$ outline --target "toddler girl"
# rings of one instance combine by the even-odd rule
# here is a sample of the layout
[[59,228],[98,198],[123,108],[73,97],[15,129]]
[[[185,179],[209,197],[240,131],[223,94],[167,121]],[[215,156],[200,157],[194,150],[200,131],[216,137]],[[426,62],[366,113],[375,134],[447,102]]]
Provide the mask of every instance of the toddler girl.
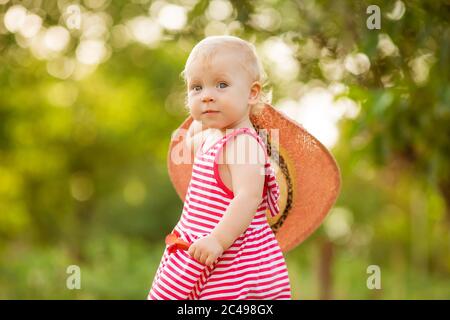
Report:
[[265,98],[262,88],[263,71],[254,46],[250,43],[234,36],[212,36],[204,39],[195,46],[189,56],[183,73],[187,86],[187,105],[193,119],[187,134],[186,143],[195,156],[191,178],[186,195],[181,217],[172,231],[172,236],[184,242],[188,246],[167,245],[158,268],[147,298],[160,300],[203,299],[291,299],[291,289],[285,260],[274,234],[267,220],[266,211],[273,217],[279,213],[278,203],[279,189],[266,147],[250,121],[250,114],[258,112]]

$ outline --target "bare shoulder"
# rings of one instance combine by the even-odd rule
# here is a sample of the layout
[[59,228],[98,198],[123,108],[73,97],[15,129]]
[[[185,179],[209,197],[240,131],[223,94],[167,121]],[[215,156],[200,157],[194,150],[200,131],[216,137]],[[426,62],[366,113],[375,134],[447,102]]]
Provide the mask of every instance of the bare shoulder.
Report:
[[232,188],[235,196],[242,193],[248,199],[252,198],[260,200],[264,184],[265,174],[264,176],[265,152],[262,146],[253,136],[246,134],[240,134],[229,141],[224,149],[224,155],[225,163],[230,173],[232,184]]
[[194,120],[191,124],[188,130],[185,141],[187,146],[189,150],[195,154],[198,150],[198,149],[206,139],[207,138],[209,129],[204,128],[200,122]]
[[223,160],[225,164],[240,164],[255,165],[258,167],[265,164],[265,152],[263,148],[259,142],[252,136],[248,134],[237,134],[234,138],[229,140],[224,146],[221,160]]

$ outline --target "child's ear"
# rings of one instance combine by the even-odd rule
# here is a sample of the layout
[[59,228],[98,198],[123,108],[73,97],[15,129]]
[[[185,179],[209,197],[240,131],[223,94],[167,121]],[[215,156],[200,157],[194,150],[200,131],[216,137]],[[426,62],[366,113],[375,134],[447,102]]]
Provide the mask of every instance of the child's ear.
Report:
[[256,81],[252,83],[248,100],[248,104],[255,104],[259,101],[258,100],[261,90],[261,84],[258,82],[260,81]]

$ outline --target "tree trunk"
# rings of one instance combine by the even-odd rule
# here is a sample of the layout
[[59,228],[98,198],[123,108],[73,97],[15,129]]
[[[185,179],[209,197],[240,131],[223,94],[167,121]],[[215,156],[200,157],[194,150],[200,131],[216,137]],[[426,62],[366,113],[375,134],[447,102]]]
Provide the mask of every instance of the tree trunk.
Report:
[[320,245],[320,250],[319,269],[318,267],[319,273],[319,287],[320,285],[319,299],[323,300],[327,300],[332,299],[332,272],[333,252],[334,246],[332,242],[325,238]]

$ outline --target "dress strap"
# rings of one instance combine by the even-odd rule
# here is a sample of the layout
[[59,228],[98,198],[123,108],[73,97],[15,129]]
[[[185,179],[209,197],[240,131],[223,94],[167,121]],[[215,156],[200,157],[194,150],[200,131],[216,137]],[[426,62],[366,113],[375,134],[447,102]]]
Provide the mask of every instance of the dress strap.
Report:
[[225,135],[220,142],[221,146],[218,147],[220,148],[229,140],[233,137],[238,135],[242,133],[246,133],[252,136],[256,139],[263,149],[264,150],[265,158],[265,162],[269,161],[268,160],[268,156],[265,144],[264,143],[259,135],[250,130],[250,128],[239,128],[232,131],[232,132]]
[[219,143],[216,152],[214,159],[214,174],[217,181],[222,188],[229,196],[233,197],[234,195],[232,191],[228,189],[225,185],[221,180],[219,175],[217,162],[220,151],[227,141],[231,139],[231,138],[240,134],[248,134],[252,136],[257,140],[264,150],[265,158],[264,171],[265,169],[265,179],[262,197],[267,196],[267,200],[268,208],[272,217],[276,216],[279,212],[278,200],[280,195],[279,186],[276,180],[275,172],[271,165],[266,146],[260,136],[251,131],[250,128],[238,128],[230,133],[225,135]]

